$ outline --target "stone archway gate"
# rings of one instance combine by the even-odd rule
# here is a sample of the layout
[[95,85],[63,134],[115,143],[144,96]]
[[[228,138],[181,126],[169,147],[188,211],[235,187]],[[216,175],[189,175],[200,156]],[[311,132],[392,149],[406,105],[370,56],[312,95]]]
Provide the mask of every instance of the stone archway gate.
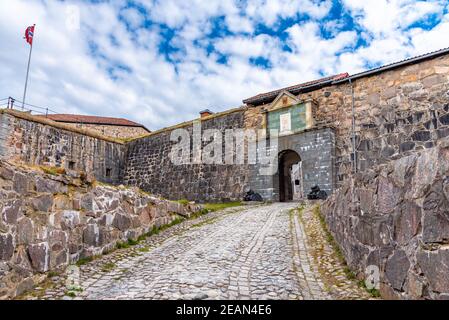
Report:
[[[278,146],[278,154],[285,150],[292,150],[298,153],[302,162],[302,170],[303,194],[306,196],[314,185],[318,185],[320,189],[326,191],[330,196],[335,186],[335,136],[333,128],[318,128],[320,129],[307,130],[293,134],[279,137]],[[252,165],[250,169],[249,183],[249,187],[256,192],[260,193],[265,200],[279,201],[279,171],[274,175],[260,175],[259,170],[259,165]]]

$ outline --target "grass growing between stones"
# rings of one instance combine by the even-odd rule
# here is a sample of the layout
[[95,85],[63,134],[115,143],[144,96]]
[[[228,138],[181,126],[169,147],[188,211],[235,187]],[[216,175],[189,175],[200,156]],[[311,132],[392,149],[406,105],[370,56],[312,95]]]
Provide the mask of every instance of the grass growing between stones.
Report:
[[42,165],[38,167],[44,172],[44,173],[52,175],[58,175],[65,174],[65,169],[61,167],[57,167],[45,166]]
[[47,278],[52,278],[60,275],[60,273],[55,271],[49,271],[47,274]]
[[[342,252],[340,247],[333,236],[328,229],[324,216],[321,213],[320,207],[318,204],[313,207],[312,212],[318,219],[326,237],[327,242],[328,242],[334,251],[335,254],[339,261],[343,266],[343,270],[345,275],[347,279],[355,281],[357,278],[354,272],[350,269]],[[360,280],[356,282],[358,286],[368,292],[372,297],[377,298],[381,297],[380,291],[374,288],[369,290],[366,286],[365,281]]]
[[116,266],[116,264],[111,262],[109,262],[102,266],[101,271],[104,272],[108,272],[113,270]]
[[192,228],[196,228],[206,225],[213,223],[219,218],[217,217],[214,218],[200,222],[201,223],[194,224],[190,227]]
[[78,267],[86,264],[94,260],[94,258],[92,257],[84,257],[86,258],[82,258],[77,261],[76,264]]
[[208,210],[208,212],[212,212],[221,210],[232,207],[240,206],[243,204],[239,201],[237,201],[235,202],[216,203],[207,203],[203,205],[204,209]]
[[180,199],[182,200],[177,200],[176,202],[182,205],[185,205],[190,204],[188,203],[191,202],[186,199]]

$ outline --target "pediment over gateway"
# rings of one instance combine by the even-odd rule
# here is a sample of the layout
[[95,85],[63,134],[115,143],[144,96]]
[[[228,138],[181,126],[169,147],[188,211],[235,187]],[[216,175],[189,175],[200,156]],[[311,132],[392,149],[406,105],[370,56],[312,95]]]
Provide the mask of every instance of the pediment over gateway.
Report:
[[271,104],[268,109],[271,111],[295,105],[301,102],[297,97],[287,91],[283,90]]

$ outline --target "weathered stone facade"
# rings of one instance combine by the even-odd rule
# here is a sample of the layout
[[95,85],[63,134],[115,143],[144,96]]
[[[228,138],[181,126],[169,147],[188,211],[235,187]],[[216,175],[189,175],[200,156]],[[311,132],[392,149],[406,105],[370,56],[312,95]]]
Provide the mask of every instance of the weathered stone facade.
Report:
[[[222,201],[241,200],[247,186],[248,172],[247,165],[207,164],[185,164],[179,165],[173,164],[169,156],[174,142],[170,142],[170,135],[174,128],[170,130],[164,130],[160,133],[156,132],[145,138],[134,140],[127,145],[126,168],[124,176],[124,183],[138,187],[153,194],[160,195],[169,199],[184,199],[200,201]],[[244,128],[244,110],[237,109],[223,116],[206,118],[201,121],[201,130],[217,129],[221,132],[224,142],[224,133],[226,129]],[[186,129],[192,136],[193,122],[180,127]],[[189,155],[193,160],[194,152],[192,146]],[[222,158],[224,163],[225,150],[223,146]],[[208,145],[208,141],[203,141],[202,146]]]
[[177,217],[189,217],[191,213],[200,210],[200,206],[167,201],[148,195],[135,188],[115,187],[97,184],[88,176],[72,171],[65,175],[48,175],[30,168],[14,165],[1,161],[0,166],[0,299],[17,295],[30,288],[45,277],[46,272],[60,270],[79,259],[103,253],[114,248],[117,242],[135,238],[147,232],[154,226],[159,226],[170,223]]
[[[354,114],[358,170],[364,170],[372,166],[405,156],[417,151],[432,147],[440,139],[449,135],[447,111],[449,107],[449,54],[441,56],[355,79],[352,83],[354,92]],[[332,127],[335,131],[335,167],[337,188],[352,173],[352,99],[351,84],[347,81],[339,82],[308,92],[298,94],[296,98],[300,101],[315,100],[315,110],[314,114],[316,125]],[[261,128],[265,126],[265,112],[272,107],[271,103],[248,108],[247,115],[247,126]]]
[[72,170],[80,170],[93,175],[100,181],[120,185],[123,172],[125,147],[123,143],[100,135],[95,135],[95,132],[80,129],[76,130],[69,126],[49,121],[43,118],[12,110],[3,110],[0,114],[0,158],[35,165],[42,165],[60,167]]
[[380,290],[384,298],[415,299],[425,298],[438,299],[449,299],[449,293],[449,178],[449,140],[444,140],[436,147],[406,156],[360,173],[345,182],[322,207],[322,212],[331,231],[342,249],[350,267],[359,273],[360,277],[365,279],[365,268],[371,265],[377,266],[380,270]]

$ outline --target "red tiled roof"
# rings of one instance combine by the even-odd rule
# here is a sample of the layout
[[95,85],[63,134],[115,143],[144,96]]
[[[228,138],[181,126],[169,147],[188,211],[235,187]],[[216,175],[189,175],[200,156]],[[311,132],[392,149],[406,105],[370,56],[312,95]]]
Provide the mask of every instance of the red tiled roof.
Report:
[[327,82],[333,81],[340,80],[349,76],[349,73],[341,73],[339,74],[322,78],[315,80],[295,85],[265,93],[262,93],[247,99],[243,100],[243,103],[247,104],[251,104],[264,101],[264,100],[268,100],[276,98],[283,90],[293,93],[299,90],[308,87],[323,84]]
[[51,120],[58,122],[75,123],[93,124],[108,125],[127,126],[138,127],[142,127],[146,129],[143,125],[123,118],[104,117],[83,115],[67,114],[50,114],[45,117]]

